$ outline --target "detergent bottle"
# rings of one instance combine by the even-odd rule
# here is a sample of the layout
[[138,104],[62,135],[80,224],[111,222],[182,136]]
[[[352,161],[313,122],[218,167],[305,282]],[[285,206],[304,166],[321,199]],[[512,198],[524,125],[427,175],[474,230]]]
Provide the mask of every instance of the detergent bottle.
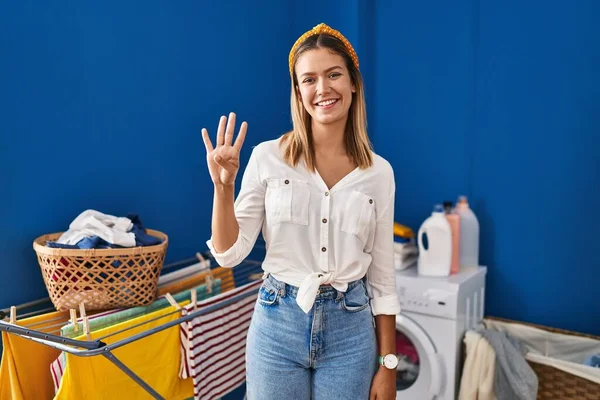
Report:
[[460,196],[456,206],[456,211],[460,218],[460,268],[479,267],[479,238],[480,230],[479,223],[476,216],[470,207],[466,196]]
[[453,203],[450,201],[446,201],[442,204],[444,205],[445,215],[450,225],[452,233],[452,250],[451,269],[450,274],[457,274],[460,270],[460,217],[455,211],[453,207]]
[[[426,276],[446,276],[450,275],[452,252],[452,233],[450,224],[446,218],[443,206],[439,204],[435,206],[431,216],[422,224],[418,232],[419,257],[418,262],[418,274]],[[427,235],[428,248],[423,245],[423,235]]]

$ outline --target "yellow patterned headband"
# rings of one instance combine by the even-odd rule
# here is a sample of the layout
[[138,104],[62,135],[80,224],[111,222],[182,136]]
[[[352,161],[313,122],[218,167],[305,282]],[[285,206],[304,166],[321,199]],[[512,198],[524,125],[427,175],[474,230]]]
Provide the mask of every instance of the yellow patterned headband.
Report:
[[356,68],[359,69],[359,63],[357,55],[355,51],[349,41],[338,31],[334,29],[323,23],[321,23],[305,33],[297,39],[292,48],[289,54],[289,62],[290,74],[293,75],[293,56],[298,47],[308,38],[312,36],[324,33],[335,37],[342,41],[351,57]]

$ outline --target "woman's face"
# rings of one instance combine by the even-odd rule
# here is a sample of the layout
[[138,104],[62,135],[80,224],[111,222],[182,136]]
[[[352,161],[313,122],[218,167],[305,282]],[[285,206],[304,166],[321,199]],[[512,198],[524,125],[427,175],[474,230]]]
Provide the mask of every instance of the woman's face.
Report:
[[342,57],[324,48],[305,51],[297,60],[295,71],[297,77],[300,100],[314,121],[323,124],[330,124],[346,119],[352,102],[352,95],[356,90],[351,81],[349,72]]

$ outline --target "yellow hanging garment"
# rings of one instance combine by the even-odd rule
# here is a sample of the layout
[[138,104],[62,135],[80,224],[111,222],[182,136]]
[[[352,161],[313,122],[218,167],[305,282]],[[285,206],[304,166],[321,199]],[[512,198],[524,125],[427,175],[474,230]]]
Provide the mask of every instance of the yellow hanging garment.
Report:
[[[2,332],[3,352],[0,368],[0,400],[45,400],[52,399],[54,395],[54,387],[50,372],[50,364],[59,356],[60,351],[50,347],[13,334]],[[17,321],[17,326],[26,327],[31,327],[31,329],[58,335],[60,330],[60,326],[68,321],[68,312],[53,312]]]
[[[180,325],[175,326],[131,343],[112,351],[115,356],[164,398],[176,400],[193,397],[193,384],[191,378],[183,380],[178,377],[181,362],[180,341]],[[54,399],[119,399],[126,398],[130,400],[150,398],[149,394],[115,365],[103,356],[81,357],[66,353],[67,361],[60,388]],[[179,318],[182,313],[173,313],[175,307],[168,307],[149,314],[90,333],[93,340],[142,323],[144,324],[101,340],[109,345]],[[151,322],[143,323],[170,313],[172,314]],[[186,301],[179,303],[182,307],[190,302]],[[76,339],[83,340],[84,335]]]

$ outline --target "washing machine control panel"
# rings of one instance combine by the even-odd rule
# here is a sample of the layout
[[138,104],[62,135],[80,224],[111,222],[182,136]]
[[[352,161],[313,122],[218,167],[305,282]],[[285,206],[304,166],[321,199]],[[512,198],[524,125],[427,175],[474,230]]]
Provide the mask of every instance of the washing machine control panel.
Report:
[[404,286],[398,286],[398,292],[400,303],[402,310],[422,313],[424,314],[437,316],[454,319],[456,317],[457,303],[457,297],[456,293],[439,289],[433,289],[417,290]]

